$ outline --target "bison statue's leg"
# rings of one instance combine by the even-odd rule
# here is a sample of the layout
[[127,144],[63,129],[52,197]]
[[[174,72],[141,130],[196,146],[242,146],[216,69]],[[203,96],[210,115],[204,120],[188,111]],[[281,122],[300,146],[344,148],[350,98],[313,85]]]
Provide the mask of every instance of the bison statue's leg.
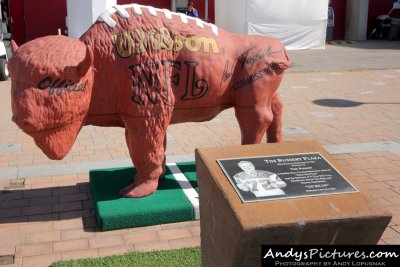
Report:
[[260,144],[267,130],[267,138],[268,142],[280,142],[282,138],[281,130],[282,126],[282,99],[277,91],[282,79],[282,73],[276,73],[276,71],[269,76],[267,81],[249,86],[236,91],[234,97],[234,102],[235,114],[241,130],[242,144]]
[[276,93],[272,99],[271,105],[271,109],[273,114],[273,119],[267,130],[267,142],[270,143],[281,142],[282,140],[282,111],[283,107],[282,103],[282,99],[279,93]]
[[137,171],[137,173],[134,178],[134,183],[124,188],[120,192],[120,194],[125,197],[137,198],[146,196],[152,194],[157,190],[159,178],[162,176],[165,170],[165,149],[166,131],[171,118],[172,111],[167,111],[168,114],[163,114],[166,116],[160,117],[159,116],[144,118],[129,118],[125,120],[126,129],[125,134],[127,143],[132,161]]
[[273,115],[271,110],[269,106],[265,105],[258,105],[253,107],[247,107],[235,106],[235,114],[238,121],[241,132],[241,141],[242,145],[247,144],[257,144],[261,143],[263,137],[268,127],[271,123],[273,119]]

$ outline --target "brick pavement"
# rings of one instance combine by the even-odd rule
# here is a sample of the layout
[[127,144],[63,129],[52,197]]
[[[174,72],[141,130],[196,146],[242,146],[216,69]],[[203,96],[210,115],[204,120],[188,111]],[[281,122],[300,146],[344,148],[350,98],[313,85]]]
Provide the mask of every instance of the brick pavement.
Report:
[[[10,173],[9,177],[0,177],[0,255],[15,255],[15,264],[5,266],[46,266],[57,260],[104,256],[118,254],[133,250],[148,250],[198,246],[200,242],[199,222],[189,222],[104,232],[99,232],[96,227],[92,202],[89,190],[87,172],[59,175],[52,175],[35,177],[27,175],[16,180],[14,169],[21,173],[31,167],[68,165],[80,162],[98,162],[103,165],[112,160],[128,160],[123,129],[114,128],[84,127],[70,153],[62,162],[54,162],[47,159],[34,144],[31,138],[21,132],[10,120],[11,116],[9,82],[1,82],[0,87],[0,170],[3,174]],[[288,73],[281,87],[284,103],[284,141],[315,140],[336,151],[333,156],[346,168],[352,169],[357,179],[374,199],[393,214],[393,218],[381,239],[380,244],[400,244],[400,96],[399,91],[400,67],[383,70],[332,71],[299,73],[293,72]],[[211,122],[191,123],[169,126],[167,155],[192,155],[196,147],[207,146],[239,145],[240,133],[232,110],[226,110]]]

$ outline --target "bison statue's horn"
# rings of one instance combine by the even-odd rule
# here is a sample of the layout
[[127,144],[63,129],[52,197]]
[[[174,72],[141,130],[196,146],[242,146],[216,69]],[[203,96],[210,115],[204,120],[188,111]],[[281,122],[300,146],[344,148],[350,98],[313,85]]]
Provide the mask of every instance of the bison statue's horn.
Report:
[[92,65],[94,60],[94,56],[93,52],[89,46],[86,46],[86,51],[84,60],[82,62],[81,61],[77,67],[77,72],[79,76],[80,77],[84,76]]
[[14,54],[17,52],[18,48],[18,46],[14,40],[11,40],[11,46],[13,55]]

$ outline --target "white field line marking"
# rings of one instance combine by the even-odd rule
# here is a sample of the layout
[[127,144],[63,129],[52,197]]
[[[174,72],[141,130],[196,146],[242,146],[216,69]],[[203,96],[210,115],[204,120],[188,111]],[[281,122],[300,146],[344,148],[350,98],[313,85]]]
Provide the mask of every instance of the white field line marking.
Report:
[[194,209],[194,216],[195,220],[199,220],[200,218],[199,205],[199,198],[198,194],[194,188],[192,187],[190,183],[180,169],[176,164],[177,163],[167,163],[167,165],[176,180],[179,184],[187,198],[192,205]]

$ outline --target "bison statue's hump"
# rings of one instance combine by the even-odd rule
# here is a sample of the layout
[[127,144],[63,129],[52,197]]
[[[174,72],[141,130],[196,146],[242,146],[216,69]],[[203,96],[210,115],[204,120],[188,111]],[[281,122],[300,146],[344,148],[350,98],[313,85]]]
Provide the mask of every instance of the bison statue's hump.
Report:
[[233,106],[242,136],[241,144],[260,143],[266,131],[269,143],[281,141],[282,113],[282,104],[278,89],[284,70],[290,66],[290,61],[282,44],[276,39],[259,36],[252,36],[230,33],[197,19],[165,10],[134,4],[114,7],[104,12],[79,40],[61,36],[49,36],[33,40],[19,47],[13,41],[12,46],[14,54],[9,63],[10,74],[12,79],[12,102],[13,120],[22,130],[33,138],[38,147],[51,159],[61,159],[70,151],[82,126],[88,125],[124,127],[127,145],[137,172],[131,185],[121,190],[121,194],[127,197],[142,197],[153,193],[157,188],[159,179],[164,172],[166,140],[166,131],[169,124],[210,120],[223,110]]

